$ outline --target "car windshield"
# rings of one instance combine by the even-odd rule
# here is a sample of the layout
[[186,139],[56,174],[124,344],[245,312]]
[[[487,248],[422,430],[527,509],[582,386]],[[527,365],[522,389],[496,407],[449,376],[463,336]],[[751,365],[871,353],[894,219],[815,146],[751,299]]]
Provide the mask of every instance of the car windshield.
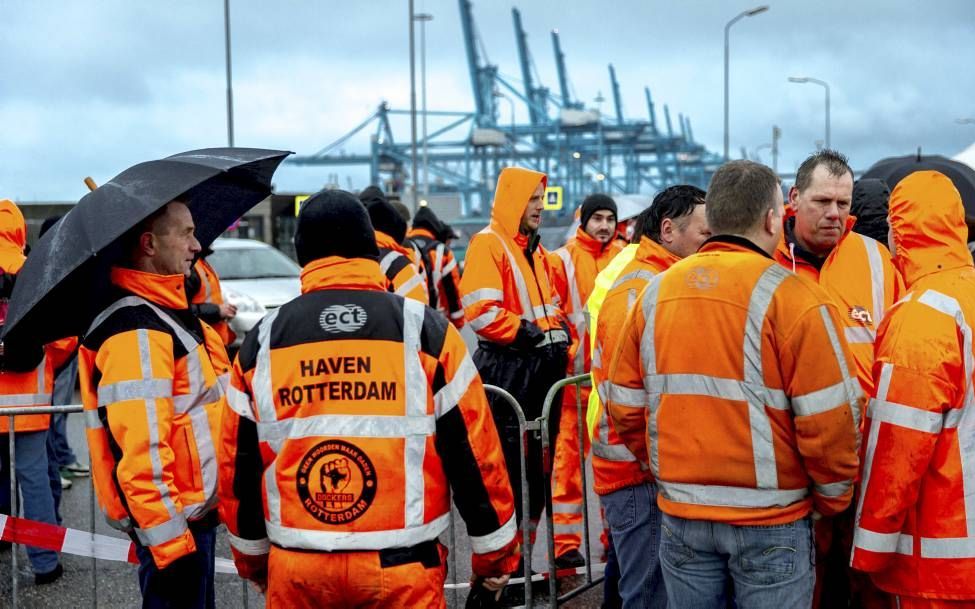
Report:
[[296,263],[279,251],[272,248],[250,247],[248,248],[231,248],[215,250],[207,259],[222,280],[258,279],[265,278],[295,278],[299,277],[301,269]]

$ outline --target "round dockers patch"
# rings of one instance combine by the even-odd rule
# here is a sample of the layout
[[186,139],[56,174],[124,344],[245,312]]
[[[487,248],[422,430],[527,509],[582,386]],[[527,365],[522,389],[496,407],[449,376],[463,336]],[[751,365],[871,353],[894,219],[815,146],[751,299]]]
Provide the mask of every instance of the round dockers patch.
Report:
[[326,440],[313,447],[303,458],[299,466],[297,476],[297,489],[304,509],[321,522],[332,525],[338,525],[356,520],[368,510],[375,498],[377,483],[375,470],[368,456],[353,444],[339,440]]

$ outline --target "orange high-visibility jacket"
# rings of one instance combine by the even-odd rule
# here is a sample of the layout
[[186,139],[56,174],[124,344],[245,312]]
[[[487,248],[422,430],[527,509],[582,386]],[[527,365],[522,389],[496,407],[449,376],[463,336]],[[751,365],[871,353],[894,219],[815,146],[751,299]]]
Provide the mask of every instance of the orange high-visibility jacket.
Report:
[[950,180],[940,173],[922,170],[902,180],[891,195],[889,214],[897,250],[893,261],[903,275],[910,293],[890,310],[878,331],[874,369],[876,392],[867,412],[861,493],[857,510],[852,567],[872,573],[872,580],[882,589],[898,595],[946,599],[975,599],[975,409],[972,328],[975,323],[975,270],[966,243],[967,228],[961,198]]
[[713,237],[702,249],[651,280],[626,319],[610,369],[607,406],[618,433],[634,455],[649,455],[649,465],[659,487],[658,503],[664,512],[678,517],[747,525],[781,524],[802,518],[813,509],[830,516],[845,509],[851,500],[857,467],[858,416],[861,393],[835,307],[818,285],[781,267],[760,249],[741,237]]
[[553,286],[560,299],[561,306],[575,330],[580,343],[571,366],[571,374],[584,374],[591,366],[590,344],[585,305],[593,289],[596,277],[624,247],[615,239],[604,245],[579,227],[574,237],[565,246],[550,253],[549,259],[552,269],[552,280]]
[[[193,266],[200,279],[200,289],[191,297],[191,304],[205,304],[220,305],[224,303],[218,275],[212,267],[204,258],[199,258]],[[226,320],[221,320],[209,324],[221,337],[225,345],[232,344],[237,337]]]
[[464,312],[459,293],[460,279],[459,267],[450,247],[436,239],[432,232],[424,228],[414,228],[408,234],[409,239],[418,248],[426,274],[430,305],[443,313],[458,329],[464,326]]
[[427,288],[423,276],[414,265],[411,259],[410,252],[388,235],[378,230],[375,233],[380,259],[380,267],[386,278],[386,286],[387,290],[401,296],[415,300],[424,304],[428,304]]
[[466,257],[465,271],[461,279],[461,294],[467,322],[480,339],[505,345],[514,340],[522,319],[530,321],[547,333],[544,342],[569,342],[569,338],[561,328],[562,312],[556,304],[557,296],[551,286],[549,265],[546,252],[540,244],[529,259],[526,253],[529,238],[519,232],[520,222],[532,194],[539,184],[545,187],[547,180],[545,174],[521,168],[510,167],[502,170],[499,176],[489,225],[471,238]]
[[[783,231],[783,237],[775,253],[776,260],[785,267],[818,283],[826,292],[840,311],[843,332],[854,360],[858,378],[867,396],[872,393],[872,369],[876,331],[886,312],[903,295],[903,284],[900,275],[894,267],[888,250],[875,240],[852,231],[856,218],[849,215],[842,237],[818,270],[814,266],[793,253]],[[788,208],[785,221],[789,223],[796,213]]]
[[[0,433],[7,433],[9,429],[9,418],[2,415],[2,408],[7,407],[39,407],[50,406],[56,361],[49,352],[40,361],[35,369],[27,372],[0,371]],[[13,278],[20,272],[25,260],[24,249],[26,242],[26,226],[24,218],[18,207],[10,200],[0,199],[0,272]],[[50,414],[17,415],[14,425],[15,432],[28,432],[48,430],[50,419]],[[7,299],[3,297],[0,301],[0,328],[6,316]]]
[[472,541],[474,573],[494,576],[515,570],[520,556],[512,492],[499,440],[480,378],[459,332],[431,308],[383,291],[383,274],[371,260],[328,257],[307,264],[302,273],[302,295],[266,316],[247,338],[235,362],[224,417],[220,449],[220,511],[228,530],[237,566],[243,577],[254,577],[265,568],[270,545],[323,552],[408,547],[434,539],[449,526],[451,489]]
[[94,485],[101,508],[112,525],[133,532],[150,550],[157,567],[162,568],[197,548],[186,522],[201,519],[215,506],[217,478],[215,449],[223,384],[218,377],[226,374],[227,358],[220,335],[189,312],[182,275],[161,275],[114,267],[110,276],[118,298],[97,316],[83,339],[79,354],[79,374]]
[[592,432],[592,452],[593,484],[595,492],[601,495],[650,480],[652,476],[643,465],[648,460],[645,452],[639,460],[626,446],[618,434],[604,407],[610,363],[617,350],[617,341],[629,311],[648,282],[655,276],[665,271],[681,259],[645,235],[641,240],[634,259],[622,269],[602,302],[596,327],[591,372],[592,382],[600,396],[597,400],[590,399],[589,406],[595,405],[599,412],[595,415],[596,423]]

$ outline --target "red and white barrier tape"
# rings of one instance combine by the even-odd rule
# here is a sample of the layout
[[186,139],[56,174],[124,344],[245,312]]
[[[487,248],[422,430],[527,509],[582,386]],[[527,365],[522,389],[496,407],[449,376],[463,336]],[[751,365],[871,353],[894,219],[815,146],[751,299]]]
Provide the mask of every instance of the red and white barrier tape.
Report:
[[[80,556],[91,557],[98,559],[138,564],[135,545],[131,540],[83,531],[6,515],[0,513],[0,540],[8,542]],[[218,557],[214,560],[216,573],[237,574],[236,568],[232,560]],[[555,571],[556,578],[586,574],[586,567],[562,569]],[[445,584],[444,589],[466,589],[471,587],[468,582]],[[537,573],[532,576],[531,581],[544,581],[550,577],[551,573]],[[596,563],[591,566],[592,574],[601,573],[605,568],[605,563]],[[524,576],[510,579],[507,585],[524,584]]]
[[[85,557],[138,564],[135,545],[131,540],[87,532],[29,520],[0,513],[0,540]],[[238,574],[233,561],[225,558],[215,558],[215,569],[217,573]]]

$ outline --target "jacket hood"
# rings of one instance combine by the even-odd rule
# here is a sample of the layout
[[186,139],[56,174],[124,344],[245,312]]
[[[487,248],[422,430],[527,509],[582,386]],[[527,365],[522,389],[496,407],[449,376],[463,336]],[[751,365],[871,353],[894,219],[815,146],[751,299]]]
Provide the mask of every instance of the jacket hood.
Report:
[[521,219],[527,207],[529,199],[538,185],[542,183],[543,189],[547,184],[547,176],[543,173],[516,167],[509,167],[502,170],[498,178],[491,215],[492,223],[498,231],[508,237],[513,238],[518,235]]
[[893,262],[903,276],[908,288],[923,276],[940,271],[972,265],[972,257],[967,247],[967,228],[961,196],[949,178],[942,173],[928,170],[916,172],[901,180],[890,196],[890,221],[896,251]]
[[381,231],[391,236],[398,242],[402,242],[406,235],[407,223],[399,213],[389,202],[381,190],[375,186],[369,186],[359,194],[359,198],[367,210],[372,224],[376,231]]
[[861,234],[872,238],[886,245],[888,228],[887,220],[890,191],[888,185],[882,179],[860,179],[854,184],[851,212],[857,219],[855,231]]
[[0,199],[0,267],[4,272],[15,273],[19,271],[25,259],[24,250],[26,243],[26,224],[23,215],[19,209],[12,201],[5,199]]
[[413,218],[412,226],[417,229],[424,229],[430,232],[438,241],[444,242],[449,239],[456,238],[456,235],[450,226],[437,217],[435,213],[427,206],[421,206]]

